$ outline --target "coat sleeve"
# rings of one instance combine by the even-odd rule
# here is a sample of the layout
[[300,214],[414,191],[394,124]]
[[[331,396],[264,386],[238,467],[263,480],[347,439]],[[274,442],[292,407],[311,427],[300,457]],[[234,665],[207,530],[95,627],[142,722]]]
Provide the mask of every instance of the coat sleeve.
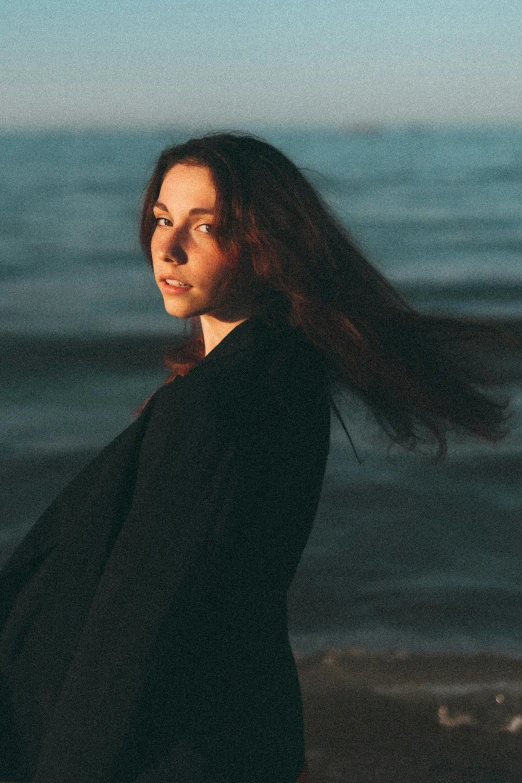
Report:
[[[182,694],[185,664],[195,657],[211,666],[221,642],[234,639],[253,602],[267,590],[285,595],[310,531],[302,520],[315,514],[327,453],[325,446],[325,406],[318,382],[287,364],[273,377],[260,379],[258,370],[221,360],[219,372],[201,367],[159,396],[143,442],[133,503],[108,561],[56,711],[57,717],[46,738],[46,748],[34,783],[66,783],[73,769],[76,781],[102,781],[114,758],[114,748],[123,746],[130,718],[136,711],[151,655],[158,641],[167,644],[170,670],[175,673],[170,687]],[[134,783],[229,783],[214,766],[212,732],[220,733],[215,721],[220,687],[193,695],[183,733],[156,758]],[[77,765],[88,746],[89,768]],[[222,671],[213,672],[219,681]]]
[[[67,484],[23,537],[0,570],[0,628],[4,622],[20,589],[35,573],[63,536],[64,520],[77,519],[81,512],[78,508],[78,498],[81,497],[83,506],[92,508],[93,500],[85,489],[90,486],[93,496],[98,495],[101,507],[96,511],[98,516],[103,513],[103,508],[124,507],[123,496],[130,485],[135,466],[134,454],[138,451],[137,447],[152,411],[157,392],[148,401],[140,416],[106,446]],[[121,464],[126,466],[126,480],[122,482]]]
[[[283,601],[309,534],[316,508],[327,455],[325,435],[329,430],[328,406],[317,378],[291,363],[277,372],[277,381],[249,382],[248,377],[235,378],[235,392],[220,398],[226,390],[218,385],[212,417],[218,424],[211,439],[211,448],[204,450],[202,468],[209,471],[208,482],[220,477],[211,498],[212,511],[209,515],[203,561],[199,561],[195,578],[187,584],[187,596],[174,619],[169,636],[176,639],[178,654],[184,649],[188,660],[198,659],[213,683],[209,694],[202,690],[192,710],[184,737],[136,779],[136,783],[219,783],[223,780],[218,755],[237,752],[234,737],[219,727],[220,692],[215,683],[221,681],[222,697],[241,671],[241,630],[247,626],[260,601],[269,604],[276,593]],[[216,453],[221,456],[214,465]]]

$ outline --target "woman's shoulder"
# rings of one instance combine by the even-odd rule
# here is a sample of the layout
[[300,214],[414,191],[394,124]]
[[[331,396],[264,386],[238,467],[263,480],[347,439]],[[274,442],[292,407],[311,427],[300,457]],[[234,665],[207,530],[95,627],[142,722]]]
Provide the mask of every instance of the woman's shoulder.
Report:
[[178,388],[202,386],[206,383],[212,385],[220,380],[225,383],[233,374],[239,380],[260,382],[298,374],[299,377],[306,375],[324,379],[326,366],[323,354],[300,331],[285,323],[270,322],[260,317],[254,317],[241,323],[228,333],[216,347],[184,376],[177,376]]
[[186,375],[177,377],[163,388],[161,394],[162,400],[200,409],[206,407],[209,411],[228,408],[232,417],[235,409],[257,405],[263,408],[268,404],[273,405],[276,400],[296,403],[301,398],[303,405],[310,396],[325,390],[326,376],[324,360],[318,349],[291,327],[285,324],[271,324],[259,318],[244,321],[236,327],[198,364],[193,367]]

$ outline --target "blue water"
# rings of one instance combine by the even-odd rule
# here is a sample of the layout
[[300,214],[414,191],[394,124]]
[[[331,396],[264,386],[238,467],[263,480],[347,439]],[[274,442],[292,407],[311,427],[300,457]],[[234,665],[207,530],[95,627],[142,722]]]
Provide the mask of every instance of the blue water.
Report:
[[[165,145],[188,138],[183,132],[82,132],[0,135],[0,304],[1,354],[4,366],[0,418],[2,541],[5,552],[12,547],[56,493],[86,460],[131,421],[132,410],[162,381],[161,349],[183,326],[168,315],[136,241],[140,198],[157,154]],[[357,462],[341,429],[334,422],[330,457],[317,521],[290,594],[292,642],[304,652],[327,646],[436,651],[494,651],[522,654],[522,487],[521,366],[514,358],[510,377],[516,420],[513,434],[497,447],[450,438],[450,458],[440,466],[398,450],[386,455],[387,442],[348,398],[345,408],[346,421],[363,464]],[[391,128],[371,132],[267,131],[263,135],[297,161],[345,223],[373,262],[415,306],[430,311],[520,320],[522,309],[522,128],[471,129]]]

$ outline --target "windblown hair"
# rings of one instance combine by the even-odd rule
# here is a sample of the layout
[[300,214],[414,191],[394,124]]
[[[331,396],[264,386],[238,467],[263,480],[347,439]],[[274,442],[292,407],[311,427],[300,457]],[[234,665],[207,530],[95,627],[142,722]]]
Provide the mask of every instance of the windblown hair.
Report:
[[[485,347],[517,342],[515,336],[500,327],[449,316],[431,315],[416,311],[369,261],[305,176],[284,154],[263,140],[250,135],[225,133],[206,135],[166,149],[160,155],[144,195],[140,235],[141,247],[152,265],[150,245],[155,225],[153,210],[164,176],[176,162],[209,167],[216,189],[215,235],[221,249],[239,266],[247,264],[263,288],[255,307],[268,319],[285,319],[325,355],[329,374],[331,406],[344,426],[331,392],[344,386],[362,399],[390,440],[411,451],[424,442],[438,442],[437,460],[447,455],[447,430],[451,428],[495,443],[506,437],[509,399],[492,399],[481,387],[503,383],[489,362],[484,365],[476,355]],[[186,372],[204,356],[203,341],[194,329],[191,339],[172,352],[166,362],[172,371],[168,380]],[[424,439],[416,427],[421,424],[431,436]]]

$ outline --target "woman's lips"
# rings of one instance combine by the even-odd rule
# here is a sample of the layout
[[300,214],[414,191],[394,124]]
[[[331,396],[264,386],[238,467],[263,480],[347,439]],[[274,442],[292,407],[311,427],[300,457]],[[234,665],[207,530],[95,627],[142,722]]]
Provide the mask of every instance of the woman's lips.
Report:
[[169,294],[182,294],[187,292],[191,290],[192,286],[188,285],[183,287],[172,285],[166,282],[166,280],[161,280],[160,284],[160,288],[162,292]]

